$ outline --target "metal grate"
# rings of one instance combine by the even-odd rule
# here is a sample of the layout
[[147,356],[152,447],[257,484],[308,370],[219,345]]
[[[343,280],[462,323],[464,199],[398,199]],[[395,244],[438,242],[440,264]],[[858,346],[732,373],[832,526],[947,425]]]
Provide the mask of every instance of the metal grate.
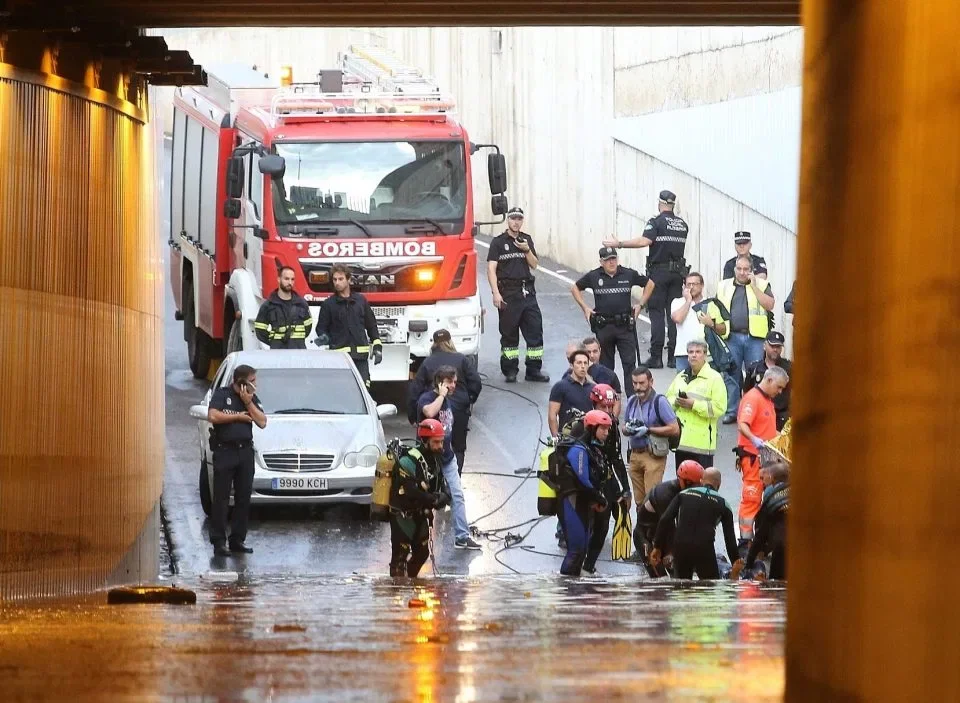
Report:
[[400,306],[373,306],[372,309],[376,318],[381,319],[396,319],[404,316],[405,308]]
[[287,453],[265,453],[262,458],[266,466],[270,471],[305,473],[327,471],[333,467],[335,456],[327,454]]

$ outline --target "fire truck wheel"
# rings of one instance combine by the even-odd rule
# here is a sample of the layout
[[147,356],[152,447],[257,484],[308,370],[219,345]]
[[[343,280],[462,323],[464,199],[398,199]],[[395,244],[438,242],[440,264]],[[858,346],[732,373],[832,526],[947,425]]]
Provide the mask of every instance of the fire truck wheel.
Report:
[[208,471],[208,463],[202,459],[201,463],[199,477],[199,489],[201,506],[205,515],[210,516],[212,504],[212,499]]
[[208,374],[211,360],[210,351],[210,340],[207,334],[196,327],[196,318],[192,287],[187,287],[184,303],[184,323],[185,333],[188,349],[188,359],[191,370],[195,378],[206,379]]

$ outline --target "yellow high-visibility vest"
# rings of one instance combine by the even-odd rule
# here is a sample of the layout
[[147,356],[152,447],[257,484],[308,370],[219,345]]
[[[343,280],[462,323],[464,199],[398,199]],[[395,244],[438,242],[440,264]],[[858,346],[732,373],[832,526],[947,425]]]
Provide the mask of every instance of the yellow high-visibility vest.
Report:
[[[764,339],[769,331],[769,321],[767,312],[760,304],[752,285],[745,286],[748,312],[749,333],[751,337]],[[736,288],[735,279],[725,279],[719,285],[716,297],[727,309],[732,315],[732,302]],[[726,324],[726,332],[721,336],[724,340],[728,339],[732,331],[732,320],[728,320]]]

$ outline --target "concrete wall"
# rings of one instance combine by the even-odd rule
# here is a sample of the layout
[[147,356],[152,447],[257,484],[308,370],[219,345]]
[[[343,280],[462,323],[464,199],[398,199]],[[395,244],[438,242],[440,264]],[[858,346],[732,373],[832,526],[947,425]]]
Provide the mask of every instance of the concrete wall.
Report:
[[31,37],[36,44],[6,53],[8,63],[0,63],[0,157],[13,167],[0,171],[0,193],[5,215],[0,220],[0,374],[5,388],[0,420],[0,601],[94,590],[115,581],[153,581],[157,576],[159,535],[158,520],[164,456],[162,299],[154,160],[157,136],[146,122],[146,99],[136,79],[102,70],[98,75],[91,57],[74,56],[63,68],[86,76],[82,82],[61,77],[53,52],[34,63],[35,45],[43,49],[44,37]]

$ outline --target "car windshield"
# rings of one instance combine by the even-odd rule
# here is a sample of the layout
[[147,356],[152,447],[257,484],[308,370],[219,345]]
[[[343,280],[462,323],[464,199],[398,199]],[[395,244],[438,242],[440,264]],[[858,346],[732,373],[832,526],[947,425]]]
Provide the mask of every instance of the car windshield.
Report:
[[308,414],[329,415],[338,414],[355,415],[366,414],[367,410],[363,394],[354,374],[349,369],[277,368],[264,368],[257,371],[256,392],[266,414]]
[[[335,226],[337,231],[326,232],[327,236],[369,236],[407,234],[422,237],[423,231],[405,232],[412,225],[425,225],[435,231],[438,222],[444,233],[461,232],[465,215],[466,195],[466,175],[463,143],[456,141],[369,141],[365,142],[281,142],[276,144],[276,152],[285,159],[285,173],[282,179],[273,178],[274,215],[278,225],[320,223]],[[404,228],[374,227],[377,223],[385,225],[402,224]]]

